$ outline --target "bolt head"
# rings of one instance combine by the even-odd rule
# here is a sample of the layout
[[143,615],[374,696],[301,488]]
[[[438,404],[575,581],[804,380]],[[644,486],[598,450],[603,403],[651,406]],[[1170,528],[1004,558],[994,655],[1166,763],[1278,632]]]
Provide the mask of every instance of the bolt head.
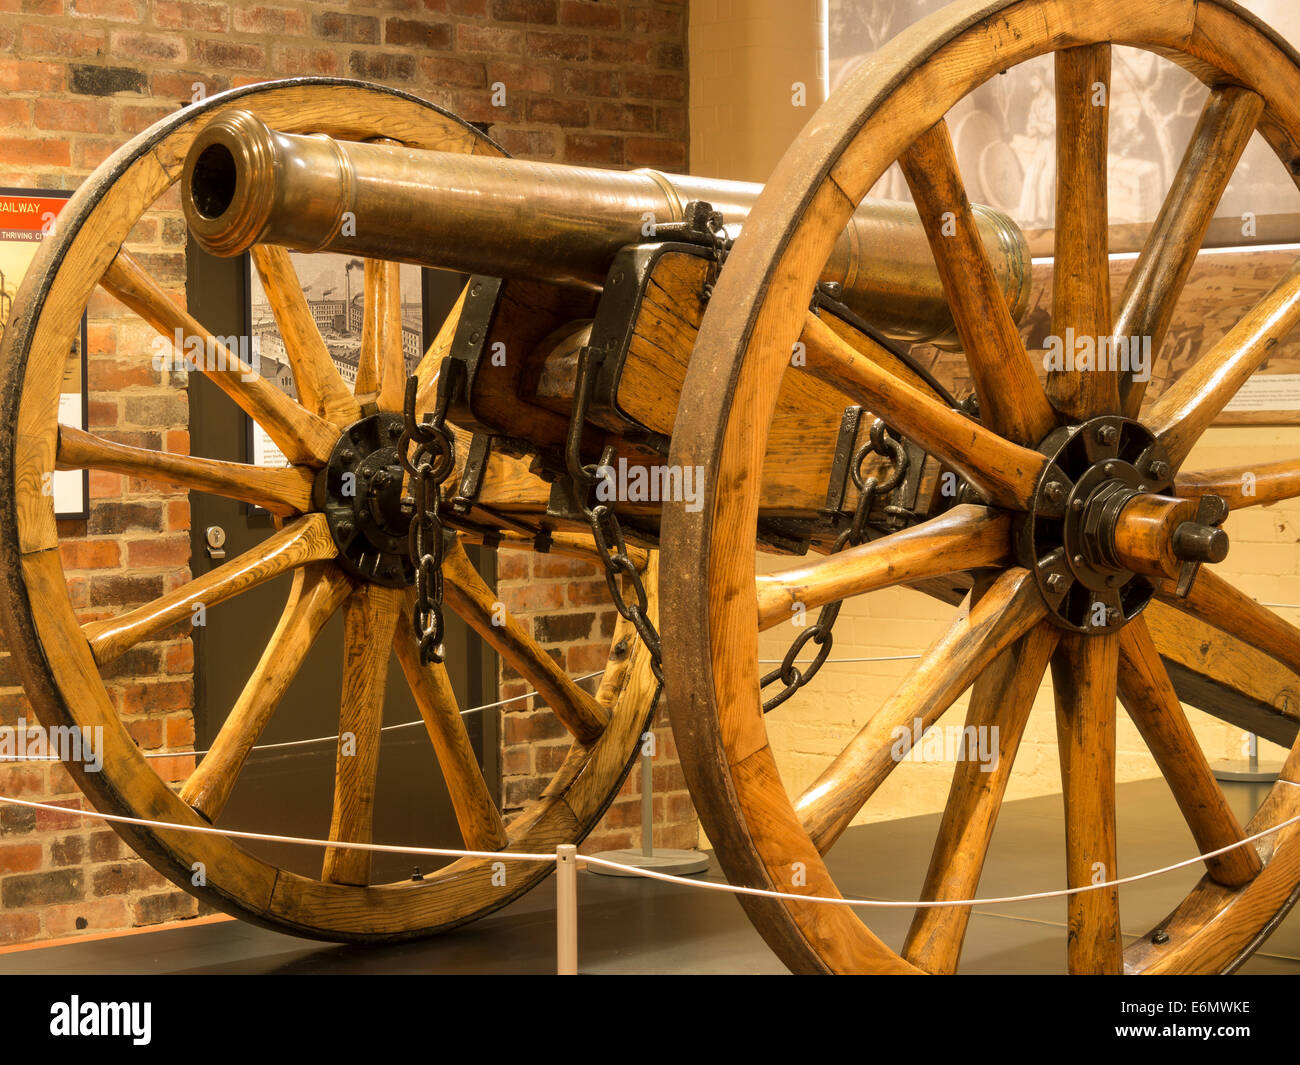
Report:
[[1064,498],[1066,493],[1064,485],[1057,481],[1047,482],[1044,488],[1044,493],[1047,499],[1053,503],[1060,503]]
[[1159,480],[1163,480],[1167,478],[1169,474],[1169,467],[1167,463],[1160,460],[1151,462],[1148,468],[1151,476]]
[[1054,593],[1059,593],[1063,590],[1065,583],[1065,579],[1063,575],[1059,573],[1051,573],[1046,580],[1046,584],[1049,590]]
[[1074,565],[1079,566],[1083,566],[1085,563],[1085,558],[1080,554],[1075,554],[1072,558]]
[[1080,498],[1076,498],[1071,502],[1071,507],[1075,512],[1079,512],[1083,511],[1085,504],[1084,500]]
[[1118,609],[1119,608],[1111,607],[1106,610],[1106,617],[1108,625],[1116,625],[1121,619],[1121,615]]
[[1118,438],[1118,431],[1116,427],[1112,425],[1104,425],[1098,428],[1096,436],[1098,441],[1102,444],[1108,446],[1114,444]]
[[352,522],[348,521],[341,521],[338,526],[338,532],[343,537],[348,537],[352,535],[355,528]]
[[340,460],[344,463],[350,464],[355,460],[355,453],[350,449],[345,449],[340,454]]

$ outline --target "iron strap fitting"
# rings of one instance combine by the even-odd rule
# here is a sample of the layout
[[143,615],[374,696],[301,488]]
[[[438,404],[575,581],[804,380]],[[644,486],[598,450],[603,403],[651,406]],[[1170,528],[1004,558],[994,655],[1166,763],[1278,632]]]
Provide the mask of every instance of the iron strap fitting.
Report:
[[[639,571],[627,551],[625,537],[613,507],[593,499],[596,487],[602,478],[599,470],[612,466],[616,452],[611,445],[603,449],[600,464],[584,464],[581,455],[587,412],[598,373],[605,356],[605,350],[584,346],[579,353],[573,409],[567,435],[565,453],[566,472],[575,489],[573,496],[590,526],[595,546],[605,571],[605,576],[614,606],[622,618],[630,622],[650,653],[652,671],[660,687],[663,681],[661,640],[649,614],[648,596]],[[619,576],[624,577],[631,592],[631,603],[625,595]]]
[[[877,497],[893,492],[905,481],[911,459],[902,442],[890,434],[882,420],[876,419],[870,427],[867,442],[858,447],[852,458],[849,472],[859,493],[851,524],[836,538],[829,555],[864,542],[868,537],[867,519]],[[815,676],[829,656],[833,643],[833,629],[843,603],[838,600],[822,606],[814,623],[796,636],[779,665],[761,678],[760,691],[779,681],[784,686],[762,702],[763,713],[768,713],[787,700]],[[882,479],[863,476],[862,465],[872,453],[888,460],[893,469]],[[796,661],[810,641],[817,645],[817,653],[811,661],[801,668]],[[886,513],[894,520],[904,520],[903,508],[886,506]]]

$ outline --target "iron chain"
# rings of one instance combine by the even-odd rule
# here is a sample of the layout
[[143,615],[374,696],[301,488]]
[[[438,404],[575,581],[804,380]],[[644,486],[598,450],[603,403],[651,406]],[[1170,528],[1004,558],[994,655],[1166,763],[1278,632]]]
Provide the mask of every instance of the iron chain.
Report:
[[420,421],[415,410],[419,384],[414,374],[407,379],[404,406],[404,430],[399,439],[399,456],[411,479],[415,504],[408,535],[408,550],[415,577],[415,601],[412,613],[412,625],[420,647],[421,663],[442,662],[445,654],[444,645],[443,583],[444,527],[440,514],[441,487],[455,468],[455,439],[446,425],[447,408],[460,364],[449,358],[444,360],[439,374],[437,398],[434,411]]
[[[883,422],[877,419],[870,428],[868,440],[854,453],[850,474],[860,493],[850,526],[837,537],[829,554],[834,554],[863,542],[867,535],[866,521],[877,496],[892,491],[900,485],[907,474],[908,456],[901,442],[889,434]],[[822,606],[815,623],[796,636],[779,665],[761,678],[760,690],[779,681],[785,686],[763,702],[763,713],[769,712],[787,700],[815,676],[829,656],[833,643],[833,629],[844,600],[838,600]],[[861,467],[866,458],[873,453],[888,459],[894,469],[882,480],[872,477],[863,478]],[[816,656],[802,668],[796,662],[810,640],[818,646]],[[888,506],[885,511],[896,519],[903,517],[898,508]]]
[[[659,634],[649,616],[648,595],[635,564],[627,552],[625,540],[616,515],[612,508],[600,502],[588,512],[596,548],[605,567],[605,575],[615,608],[621,617],[631,622],[650,654],[651,669],[659,685],[663,683],[661,642]],[[628,604],[618,577],[624,576],[631,587],[635,601]]]
[[701,289],[701,300],[706,303],[711,300],[716,282],[720,274],[732,242],[726,231],[723,216],[718,212],[710,212],[703,222],[705,230],[711,237],[711,247],[712,259]]

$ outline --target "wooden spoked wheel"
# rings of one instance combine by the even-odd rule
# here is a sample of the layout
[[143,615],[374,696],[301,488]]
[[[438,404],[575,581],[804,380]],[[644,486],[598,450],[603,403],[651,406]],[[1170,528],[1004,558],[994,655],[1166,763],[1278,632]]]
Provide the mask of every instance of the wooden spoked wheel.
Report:
[[[3,348],[4,428],[0,447],[4,629],[34,707],[45,726],[103,727],[104,761],[99,773],[67,765],[96,810],[172,824],[203,826],[218,821],[246,758],[324,624],[341,610],[344,626],[339,732],[355,741],[338,756],[330,840],[370,843],[381,723],[390,648],[397,656],[425,723],[468,850],[539,852],[584,838],[617,792],[650,717],[653,686],[645,651],[628,628],[615,632],[613,658],[595,698],[572,681],[514,619],[493,625],[496,599],[457,544],[447,551],[446,601],[532,684],[575,736],[571,752],[542,796],[506,826],[480,771],[444,667],[421,665],[410,621],[412,594],[400,572],[366,574],[365,561],[345,560],[313,491],[314,474],[342,447],[392,467],[404,383],[397,263],[366,262],[366,318],[356,387],[349,390],[330,359],[284,249],[262,246],[253,254],[286,343],[300,402],[231,359],[204,371],[267,432],[293,465],[271,469],[124,446],[56,423],[60,373],[87,303],[101,286],[163,334],[212,338],[165,294],[124,244],[136,220],[178,180],[190,143],[215,114],[231,108],[248,109],[276,129],[356,140],[382,137],[427,150],[501,153],[498,147],[473,128],[418,98],[378,87],[331,79],[306,79],[238,89],[176,113],[125,145],[84,183],[45,242],[19,294]],[[284,931],[339,940],[382,940],[422,934],[464,923],[502,906],[549,874],[549,864],[462,858],[417,880],[371,885],[369,853],[341,848],[325,850],[319,879],[275,867],[222,836],[114,825],[135,849],[175,883],[225,911]],[[55,467],[113,470],[260,504],[282,520],[265,543],[136,610],[84,625],[78,623],[63,574],[51,497],[41,489]],[[210,751],[176,793],[153,769],[119,719],[101,678],[100,669],[143,640],[190,617],[195,602],[208,608],[292,570],[292,590],[277,627]],[[437,372],[459,309],[419,366],[422,408],[431,404]],[[200,862],[207,884],[194,886]]]
[[[1300,671],[1300,633],[1203,566],[1186,600],[1174,588],[1185,563],[1223,557],[1212,500],[1198,516],[1196,497],[1216,493],[1231,507],[1259,505],[1300,494],[1298,459],[1203,474],[1179,472],[1193,444],[1300,314],[1300,270],[1293,269],[1224,339],[1140,414],[1141,386],[1100,371],[1050,372],[1044,389],[996,285],[975,232],[944,116],[964,95],[1011,65],[1054,52],[1059,115],[1054,334],[1152,336],[1155,357],[1206,227],[1246,140],[1258,127],[1292,175],[1300,173],[1300,56],[1240,7],[1219,0],[1073,3],[1066,0],[963,0],[913,26],[868,62],[821,108],[776,170],[726,265],[699,335],[674,433],[672,462],[710,470],[702,511],[668,510],[664,540],[664,612],[700,623],[670,627],[664,638],[671,716],[689,784],[709,836],[732,882],[798,894],[839,896],[822,857],[893,768],[892,729],[920,718],[930,725],[973,683],[967,724],[1000,726],[1001,762],[991,775],[959,761],[921,899],[976,898],[982,864],[1030,704],[1049,663],[1055,691],[1066,815],[1067,884],[1074,888],[1136,870],[1116,870],[1114,761],[1116,692],[1140,729],[1204,854],[1300,813],[1300,788],[1280,781],[1244,830],[1231,813],[1196,743],[1151,635],[1161,614],[1221,628],[1265,659]],[[760,466],[779,384],[800,338],[807,347],[806,371],[832,383],[963,475],[976,494],[942,516],[839,555],[756,580],[754,559]],[[798,796],[787,795],[759,706],[758,631],[798,599],[810,605],[959,569],[973,573],[973,601],[817,780]],[[978,425],[846,346],[808,310],[819,270],[850,213],[895,158],[902,163],[942,274],[979,401]],[[1253,950],[1294,901],[1300,881],[1300,834],[1294,826],[1208,862],[1205,877],[1156,931],[1123,949],[1118,892],[1111,888],[1070,896],[1067,951],[1072,972],[1187,972],[1230,970]],[[1209,102],[1115,316],[1107,293],[1106,108],[1092,105],[1118,44],[1140,46],[1180,63],[1210,86]],[[745,897],[742,901],[764,938],[795,971],[954,972],[970,912],[964,907],[918,909],[901,951],[890,948],[849,907]],[[1300,746],[1284,768],[1283,781],[1300,782]],[[1245,472],[1257,475],[1257,495],[1242,495]]]

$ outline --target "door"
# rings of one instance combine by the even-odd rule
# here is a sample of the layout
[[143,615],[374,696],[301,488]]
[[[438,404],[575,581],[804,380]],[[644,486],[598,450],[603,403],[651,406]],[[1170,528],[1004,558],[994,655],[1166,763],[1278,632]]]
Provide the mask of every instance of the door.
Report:
[[[331,815],[341,679],[342,615],[333,618],[313,648],[249,758],[219,822],[223,827],[326,839]],[[459,832],[431,745],[395,657],[390,663],[384,709],[384,725],[416,724],[383,733],[376,794],[374,842],[461,847]],[[194,629],[197,749],[204,750],[218,732],[275,628],[289,592],[291,577],[287,574],[208,610],[205,624]],[[191,243],[187,253],[189,311],[215,335],[245,335],[249,328],[249,257],[227,260],[208,256]],[[190,494],[192,569],[195,577],[222,563],[209,552],[207,530],[222,529],[226,561],[256,546],[273,531],[271,515],[243,503],[194,491]],[[241,462],[249,461],[248,421],[240,409],[200,373],[189,379],[191,449],[196,455]],[[448,670],[462,711],[496,699],[496,656],[450,612],[447,619]],[[460,277],[442,272],[423,272],[425,346],[459,295]],[[465,722],[490,788],[499,795],[495,710],[466,714]],[[269,862],[308,876],[318,877],[324,852],[313,847],[244,843]],[[401,878],[413,872],[411,856],[375,854],[372,878],[377,883]]]

